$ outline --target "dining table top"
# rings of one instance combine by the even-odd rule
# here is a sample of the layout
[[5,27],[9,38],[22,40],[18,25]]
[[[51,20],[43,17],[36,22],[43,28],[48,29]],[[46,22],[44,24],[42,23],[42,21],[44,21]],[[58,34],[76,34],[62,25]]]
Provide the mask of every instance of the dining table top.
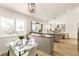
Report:
[[[29,41],[27,44],[23,45],[20,41],[14,41],[8,42],[8,44],[7,45],[17,51],[20,52],[27,50],[27,51],[33,48],[33,47],[37,47],[39,44],[36,42],[32,41],[32,39],[35,39],[33,38],[30,40]],[[17,43],[21,43],[20,45]],[[27,41],[26,40],[26,42],[27,42]]]

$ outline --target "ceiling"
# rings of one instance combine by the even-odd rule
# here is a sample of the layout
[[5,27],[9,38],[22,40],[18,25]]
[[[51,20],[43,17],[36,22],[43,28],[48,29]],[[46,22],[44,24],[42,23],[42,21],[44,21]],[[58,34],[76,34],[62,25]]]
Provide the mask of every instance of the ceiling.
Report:
[[79,4],[75,3],[36,3],[36,9],[37,7],[36,12],[37,13],[33,14],[32,14],[28,12],[28,8],[27,5],[28,7],[27,3],[0,3],[0,6],[8,9],[16,12],[21,14],[28,15],[39,18],[40,19],[44,21],[47,21],[53,19],[54,17],[58,17],[63,14],[72,10],[78,6],[79,6]]

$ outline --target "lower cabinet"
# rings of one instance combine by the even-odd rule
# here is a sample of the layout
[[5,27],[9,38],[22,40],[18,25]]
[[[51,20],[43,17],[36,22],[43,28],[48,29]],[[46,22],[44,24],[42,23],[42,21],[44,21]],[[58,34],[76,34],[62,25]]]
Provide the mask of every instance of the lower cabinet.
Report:
[[42,51],[49,54],[49,55],[53,55],[54,42],[53,37],[48,37],[40,36],[30,35],[30,38],[35,38],[35,41],[39,43],[39,45],[38,50]]

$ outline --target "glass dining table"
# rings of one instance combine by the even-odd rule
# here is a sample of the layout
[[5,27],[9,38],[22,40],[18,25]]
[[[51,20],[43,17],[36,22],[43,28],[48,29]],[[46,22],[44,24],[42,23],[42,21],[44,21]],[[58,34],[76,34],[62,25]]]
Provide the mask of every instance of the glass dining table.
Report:
[[8,42],[7,47],[8,45],[9,49],[8,54],[10,54],[10,52],[11,48],[14,52],[16,56],[21,56],[25,53],[27,52],[27,55],[29,53],[32,48],[37,47],[38,47],[39,44],[33,40],[35,40],[36,39],[32,38],[27,42],[27,41],[26,39],[26,43],[27,44],[23,45],[23,41],[19,41],[21,40],[16,41]]

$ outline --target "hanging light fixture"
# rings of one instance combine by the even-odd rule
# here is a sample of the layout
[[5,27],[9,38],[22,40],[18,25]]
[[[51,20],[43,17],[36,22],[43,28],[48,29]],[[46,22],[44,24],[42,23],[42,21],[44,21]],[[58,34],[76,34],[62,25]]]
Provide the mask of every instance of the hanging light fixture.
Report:
[[56,26],[55,19],[56,21],[56,17],[54,15],[54,26]]
[[31,13],[35,13],[36,11],[36,7],[35,3],[28,3],[28,11]]

